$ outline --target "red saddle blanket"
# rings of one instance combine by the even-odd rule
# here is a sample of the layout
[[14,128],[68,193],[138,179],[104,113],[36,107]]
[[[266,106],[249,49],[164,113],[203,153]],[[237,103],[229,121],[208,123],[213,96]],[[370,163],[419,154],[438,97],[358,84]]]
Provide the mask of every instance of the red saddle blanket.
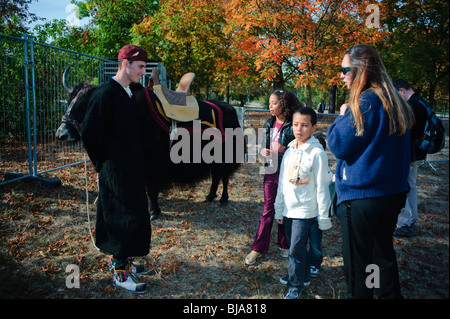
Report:
[[[191,132],[200,127],[201,132],[209,128],[213,128],[217,130],[217,134],[214,134],[214,137],[220,139],[222,143],[225,142],[225,133],[223,127],[223,114],[221,108],[210,101],[198,101],[199,107],[199,118],[196,120],[188,122],[175,121],[178,128],[182,127]],[[167,117],[159,100],[155,94],[151,94],[147,88],[144,89],[146,97],[147,104],[152,115],[160,126],[169,134],[171,126],[173,120]],[[200,121],[201,125],[195,125],[193,121]]]

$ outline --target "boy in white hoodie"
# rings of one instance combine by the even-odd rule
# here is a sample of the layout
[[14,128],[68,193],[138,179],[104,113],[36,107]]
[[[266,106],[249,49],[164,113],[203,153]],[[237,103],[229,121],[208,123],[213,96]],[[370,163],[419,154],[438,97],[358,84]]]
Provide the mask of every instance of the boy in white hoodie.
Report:
[[285,231],[289,247],[289,275],[287,279],[288,289],[285,299],[298,299],[300,292],[304,285],[308,285],[310,278],[310,269],[307,254],[307,244],[311,225],[317,218],[320,230],[326,230],[332,227],[329,215],[331,200],[329,189],[330,180],[327,154],[317,139],[312,135],[317,128],[317,114],[312,108],[304,107],[298,109],[293,115],[292,125],[295,138],[288,146],[281,164],[278,189],[275,204],[275,218],[278,223],[285,225]]

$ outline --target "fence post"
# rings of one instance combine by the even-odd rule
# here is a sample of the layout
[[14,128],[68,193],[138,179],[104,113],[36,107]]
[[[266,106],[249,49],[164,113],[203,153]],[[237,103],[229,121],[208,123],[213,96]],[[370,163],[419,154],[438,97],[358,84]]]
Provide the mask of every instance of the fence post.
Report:
[[[66,144],[56,139],[55,133],[60,121],[60,114],[65,112],[67,100],[65,91],[61,93],[62,87],[59,79],[63,72],[61,65],[56,63],[74,64],[78,67],[77,72],[72,74],[72,80],[78,82],[90,80],[95,84],[100,84],[104,79],[102,75],[102,62],[112,63],[112,61],[57,47],[36,42],[33,35],[23,33],[20,37],[16,37],[0,34],[0,57],[1,61],[0,74],[2,78],[0,82],[2,95],[5,91],[5,98],[0,99],[0,111],[4,117],[0,131],[0,186],[9,183],[23,179],[29,179],[52,187],[62,183],[54,177],[44,177],[43,174],[84,163],[80,158],[84,150],[81,143],[71,144]],[[12,74],[13,78],[7,79]]]
[[30,109],[29,88],[29,84],[28,71],[29,67],[28,52],[28,35],[23,33],[24,45],[24,70],[25,90],[26,112],[27,139],[28,145],[28,157],[29,175],[32,176],[34,175],[33,164],[31,137],[30,116]]
[[33,155],[33,177],[37,177],[37,121],[36,98],[35,74],[34,44],[34,39],[32,35],[26,34],[27,39],[29,40],[30,46],[30,60],[27,61],[30,66],[31,72],[31,89],[32,95],[33,117],[33,145],[32,149]]

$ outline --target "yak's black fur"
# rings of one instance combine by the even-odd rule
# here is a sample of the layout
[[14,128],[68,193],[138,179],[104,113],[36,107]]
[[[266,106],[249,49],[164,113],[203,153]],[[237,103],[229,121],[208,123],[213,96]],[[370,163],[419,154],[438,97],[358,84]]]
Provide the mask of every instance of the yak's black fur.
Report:
[[[143,139],[145,144],[145,158],[147,170],[147,193],[150,199],[152,220],[158,218],[161,211],[157,201],[159,193],[171,187],[174,183],[191,184],[204,180],[210,176],[212,180],[210,191],[206,198],[207,201],[212,201],[216,196],[217,189],[221,179],[223,184],[223,190],[220,202],[225,204],[228,200],[228,182],[230,177],[239,167],[242,160],[237,158],[236,154],[233,154],[234,163],[214,163],[208,164],[203,162],[199,163],[184,163],[174,164],[170,159],[170,140],[169,135],[154,119],[148,107],[144,90],[149,90],[138,84],[130,86],[138,106],[140,118],[144,121]],[[75,86],[68,99],[69,104],[83,88],[86,92],[78,98],[71,111],[71,115],[79,124],[83,122],[90,96],[97,87],[84,83]],[[234,129],[240,127],[235,109],[229,104],[218,101],[210,101],[221,109],[223,114],[223,128],[230,128]],[[62,123],[57,132],[57,138],[63,141],[76,141],[81,140],[78,131],[68,123]],[[149,89],[150,97],[155,103],[156,95]],[[200,108],[206,102],[199,101]],[[235,148],[239,147],[239,143],[234,143]],[[225,148],[221,153],[225,156]],[[204,144],[209,143],[205,140]]]

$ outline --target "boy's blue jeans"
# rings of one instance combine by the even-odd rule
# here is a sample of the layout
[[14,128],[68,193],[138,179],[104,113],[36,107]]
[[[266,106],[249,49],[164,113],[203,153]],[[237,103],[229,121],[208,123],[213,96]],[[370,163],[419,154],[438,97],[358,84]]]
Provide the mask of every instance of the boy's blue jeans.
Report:
[[296,288],[300,289],[303,288],[305,282],[310,282],[310,269],[307,251],[307,245],[311,227],[316,218],[304,219],[284,218],[285,232],[287,240],[289,244],[289,257],[288,286],[291,288]]
[[317,218],[316,218],[312,225],[310,230],[309,241],[310,245],[308,254],[310,266],[313,266],[320,270],[323,259],[322,244],[322,230],[319,229],[318,224]]

